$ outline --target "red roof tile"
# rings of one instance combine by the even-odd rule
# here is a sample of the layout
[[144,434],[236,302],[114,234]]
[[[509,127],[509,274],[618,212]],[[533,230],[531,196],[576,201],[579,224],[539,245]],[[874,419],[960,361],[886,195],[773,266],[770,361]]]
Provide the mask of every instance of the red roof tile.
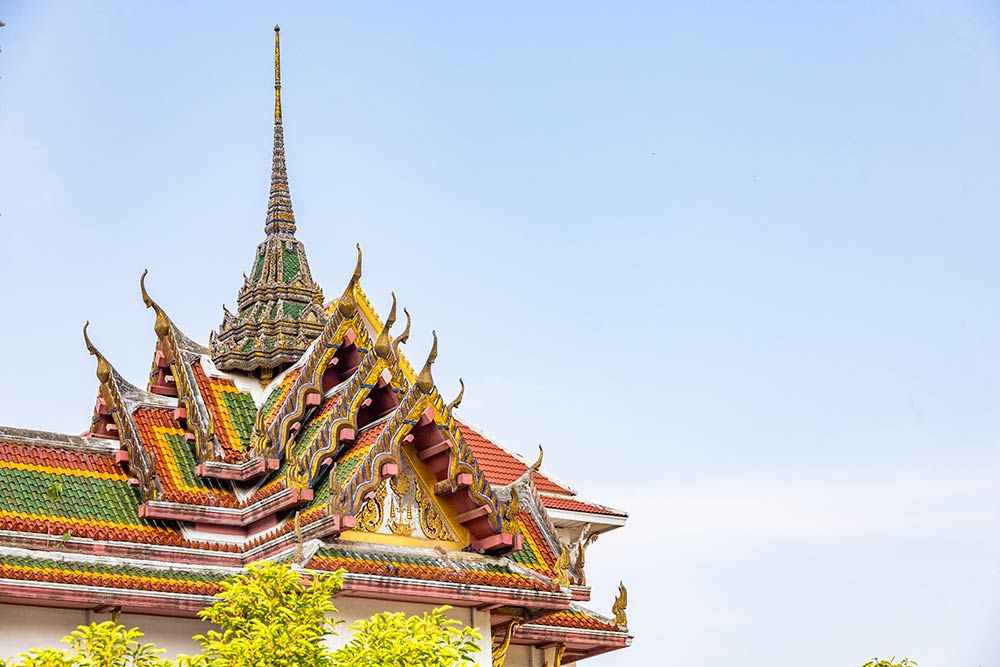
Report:
[[[475,430],[470,426],[456,419],[459,428],[465,440],[471,448],[475,457],[491,484],[504,485],[514,482],[528,470],[528,465],[502,447]],[[536,488],[540,491],[574,495],[573,490],[558,484],[540,472],[535,474],[534,481]]]

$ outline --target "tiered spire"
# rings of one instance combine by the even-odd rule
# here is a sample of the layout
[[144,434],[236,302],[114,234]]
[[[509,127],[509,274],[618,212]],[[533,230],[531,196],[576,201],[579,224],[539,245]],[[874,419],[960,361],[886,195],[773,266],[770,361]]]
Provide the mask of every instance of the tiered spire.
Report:
[[322,289],[313,281],[303,245],[294,235],[296,228],[289,190],[284,147],[281,99],[279,26],[275,26],[275,98],[272,173],[265,229],[266,238],[258,247],[250,277],[245,277],[238,298],[238,312],[234,315],[224,308],[224,319],[211,344],[213,360],[218,368],[225,370],[238,370],[258,374],[263,380],[298,360],[308,346],[322,331],[324,322]]

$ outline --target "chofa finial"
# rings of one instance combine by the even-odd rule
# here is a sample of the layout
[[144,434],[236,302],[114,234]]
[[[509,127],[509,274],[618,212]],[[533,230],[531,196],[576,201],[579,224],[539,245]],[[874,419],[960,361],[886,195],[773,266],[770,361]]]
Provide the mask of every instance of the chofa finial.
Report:
[[83,334],[88,352],[99,360],[96,371],[97,377],[102,384],[106,384],[111,378],[111,368],[110,364],[103,355],[99,352],[90,339],[88,334],[89,320],[83,326]]
[[392,292],[392,303],[389,314],[384,325],[378,335],[374,347],[375,351],[378,356],[384,359],[388,358],[392,350],[390,339],[389,332],[396,320],[396,312],[397,304],[394,292]]
[[399,346],[407,341],[410,334],[411,318],[406,308],[404,306],[404,314],[406,318],[406,323],[403,332],[393,340],[392,345],[393,352],[398,356],[399,352],[398,351]]
[[346,317],[353,314],[357,305],[354,293],[354,288],[358,283],[362,274],[362,252],[360,244],[356,244],[357,254],[356,266],[349,282],[338,302],[337,306],[341,313]]
[[464,381],[459,377],[460,391],[456,398],[451,401],[448,405],[446,411],[449,413],[453,411],[459,407],[464,397],[465,388]]
[[538,456],[535,462],[531,465],[530,470],[533,472],[538,472],[542,464],[544,453],[543,445],[538,444],[539,452]]
[[419,389],[425,393],[429,393],[435,384],[431,373],[431,368],[436,359],[438,352],[438,340],[436,335],[436,331],[432,331],[433,342],[429,355],[417,379],[416,384]]

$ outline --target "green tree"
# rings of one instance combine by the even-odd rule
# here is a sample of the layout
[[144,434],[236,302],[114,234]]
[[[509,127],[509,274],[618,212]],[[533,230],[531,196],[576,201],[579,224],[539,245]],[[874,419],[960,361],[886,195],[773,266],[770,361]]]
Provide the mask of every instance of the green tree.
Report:
[[334,610],[332,595],[342,584],[342,571],[319,577],[291,569],[285,565],[264,562],[250,565],[233,579],[222,584],[222,589],[213,605],[199,613],[201,618],[220,627],[221,631],[212,631],[194,638],[202,647],[204,653],[193,656],[180,656],[177,663],[183,667],[333,667],[332,653],[324,641],[334,631],[335,623],[327,615]]
[[70,645],[70,649],[34,649],[18,656],[18,662],[11,663],[10,667],[166,667],[169,663],[158,656],[163,651],[150,644],[142,644],[137,641],[144,635],[136,628],[127,629],[112,620],[80,627],[62,640]]
[[896,658],[894,657],[888,660],[880,659],[873,659],[861,666],[862,667],[917,667],[918,663],[907,658],[903,658],[899,663],[895,662]]
[[445,606],[419,616],[406,617],[403,613],[379,613],[368,619],[359,621],[350,627],[355,631],[350,643],[336,652],[333,657],[336,667],[457,667],[474,664],[481,635],[476,629],[465,627],[458,621],[447,619],[444,613],[449,607]]

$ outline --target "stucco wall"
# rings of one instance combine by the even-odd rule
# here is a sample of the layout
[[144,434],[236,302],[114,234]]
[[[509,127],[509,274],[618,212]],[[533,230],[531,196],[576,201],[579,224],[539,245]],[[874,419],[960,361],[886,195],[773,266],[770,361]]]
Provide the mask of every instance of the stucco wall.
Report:
[[[95,621],[110,620],[110,614],[93,614],[87,611],[0,604],[0,657],[8,658],[32,648],[61,646],[60,639],[80,625]],[[195,619],[143,615],[122,613],[120,622],[129,627],[136,626],[145,633],[145,641],[151,642],[166,650],[166,656],[171,658],[180,653],[195,653],[199,648],[190,638],[205,631],[206,625]],[[338,611],[335,617],[342,621],[331,644],[335,647],[343,646],[350,639],[349,625],[386,609],[386,602],[345,597],[334,600]],[[477,659],[477,664],[489,666],[491,661],[489,613],[469,608],[455,608],[448,611],[448,616],[478,629],[483,637]],[[541,667],[543,661],[532,662],[527,648],[514,646],[508,655],[507,667]],[[421,614],[435,607],[431,605],[392,603],[392,611],[399,611],[409,614]]]

